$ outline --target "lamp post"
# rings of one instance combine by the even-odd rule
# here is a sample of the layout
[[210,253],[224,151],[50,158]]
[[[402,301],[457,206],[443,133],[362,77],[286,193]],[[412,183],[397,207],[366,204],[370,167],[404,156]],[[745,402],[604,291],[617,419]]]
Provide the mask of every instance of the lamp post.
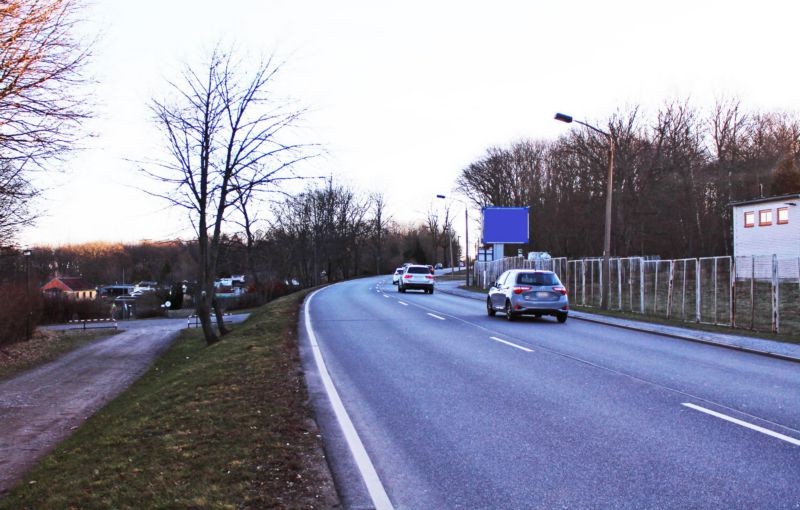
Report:
[[[467,204],[463,201],[459,199],[452,199],[458,201],[464,205],[465,209],[465,239],[466,251],[465,255],[466,277],[466,286],[469,287],[470,285],[470,277],[469,254],[469,247],[468,224],[468,208]],[[438,194],[435,196],[439,199],[444,199],[448,198],[444,195]]]
[[603,255],[603,263],[601,283],[601,309],[605,310],[609,309],[610,267],[611,231],[612,207],[613,177],[615,150],[614,140],[611,134],[587,123],[578,120],[574,120],[572,116],[556,112],[555,119],[562,122],[569,123],[575,122],[605,136],[609,143],[609,149],[608,170],[606,188],[605,219],[604,232]]
[[31,336],[31,314],[30,293],[29,276],[30,258],[32,254],[31,249],[27,249],[22,252],[25,258],[26,278],[26,340],[30,340]]

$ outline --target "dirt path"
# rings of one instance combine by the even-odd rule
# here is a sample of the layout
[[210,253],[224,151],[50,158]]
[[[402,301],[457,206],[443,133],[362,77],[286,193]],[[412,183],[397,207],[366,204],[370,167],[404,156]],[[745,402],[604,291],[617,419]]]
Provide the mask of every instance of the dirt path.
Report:
[[185,321],[172,321],[166,320],[135,328],[78,349],[57,360],[5,381],[0,381],[0,496],[15,484],[33,465],[106,403],[123,391],[147,369],[155,358],[175,339],[180,328],[185,326]]

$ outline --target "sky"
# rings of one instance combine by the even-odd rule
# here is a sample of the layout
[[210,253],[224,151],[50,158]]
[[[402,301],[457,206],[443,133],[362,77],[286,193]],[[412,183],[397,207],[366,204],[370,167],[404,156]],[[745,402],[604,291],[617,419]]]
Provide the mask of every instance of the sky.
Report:
[[[164,148],[147,104],[154,98],[163,97],[185,63],[200,62],[218,42],[234,46],[248,56],[274,55],[284,63],[274,90],[310,109],[303,122],[303,137],[324,147],[324,156],[297,170],[306,175],[329,175],[363,193],[383,192],[391,217],[402,223],[423,221],[429,211],[443,213],[444,201],[435,199],[436,194],[452,195],[459,172],[494,146],[507,146],[523,138],[553,139],[576,127],[553,120],[556,111],[599,124],[615,112],[636,105],[651,113],[668,100],[689,98],[696,107],[711,108],[717,98],[738,97],[746,110],[798,112],[796,23],[800,16],[800,1],[679,0],[667,2],[514,0],[498,1],[443,1],[205,0],[93,0],[84,11],[83,36],[87,40],[97,37],[87,72],[96,82],[91,91],[97,114],[85,127],[93,136],[54,172],[35,176],[44,193],[35,206],[42,216],[19,236],[22,245],[60,245],[95,241],[132,242],[193,237],[185,212],[169,208],[167,203],[144,192],[156,186],[139,171],[142,162],[163,157]],[[463,218],[463,204],[452,201],[455,218]],[[476,228],[480,212],[471,210],[471,229]]]

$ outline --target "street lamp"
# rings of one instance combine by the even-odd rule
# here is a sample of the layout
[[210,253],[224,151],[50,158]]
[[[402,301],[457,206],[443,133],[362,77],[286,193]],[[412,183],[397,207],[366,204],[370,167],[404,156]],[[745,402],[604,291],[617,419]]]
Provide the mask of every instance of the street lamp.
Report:
[[26,340],[30,340],[31,336],[31,314],[29,274],[30,260],[32,253],[30,249],[26,249],[22,252],[25,258],[26,276]]
[[567,123],[575,122],[584,126],[606,137],[609,143],[609,153],[605,211],[604,241],[603,248],[603,265],[601,283],[601,309],[605,310],[609,309],[610,267],[611,231],[612,201],[613,187],[613,177],[615,150],[614,140],[611,134],[587,123],[578,120],[574,120],[572,116],[556,112],[555,119]]
[[[466,264],[466,286],[469,287],[470,285],[470,277],[469,254],[469,247],[468,224],[468,208],[467,204],[463,201],[456,198],[452,199],[458,201],[464,205],[465,209],[465,229],[466,251],[465,255],[466,259],[465,266]],[[440,199],[444,199],[448,198],[444,195],[438,194],[437,193],[436,198]]]

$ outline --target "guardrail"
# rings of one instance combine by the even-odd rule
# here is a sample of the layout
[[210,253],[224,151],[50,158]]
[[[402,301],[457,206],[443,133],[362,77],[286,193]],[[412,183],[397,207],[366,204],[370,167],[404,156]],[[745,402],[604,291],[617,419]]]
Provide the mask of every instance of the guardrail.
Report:
[[[191,315],[187,317],[187,328],[195,327],[199,327],[200,325],[199,317],[196,315]],[[223,313],[223,323],[231,323],[233,321],[225,320],[231,316],[231,313]],[[216,316],[212,312],[211,316],[211,320],[214,321],[216,320]]]
[[87,319],[83,320],[72,320],[68,321],[68,324],[80,324],[82,325],[71,329],[81,329],[85,330],[90,329],[94,329],[109,328],[118,329],[117,321],[114,319]]

